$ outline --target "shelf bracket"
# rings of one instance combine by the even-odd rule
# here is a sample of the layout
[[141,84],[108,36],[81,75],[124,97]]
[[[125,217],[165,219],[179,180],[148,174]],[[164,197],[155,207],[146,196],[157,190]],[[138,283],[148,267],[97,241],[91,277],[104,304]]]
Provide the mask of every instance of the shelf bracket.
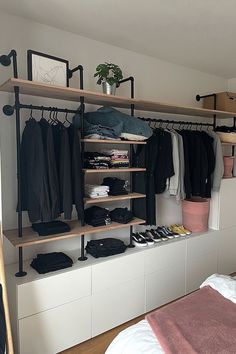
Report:
[[74,73],[78,71],[79,71],[80,81],[80,89],[84,89],[83,76],[83,66],[81,65],[80,65],[76,66],[76,67],[72,69],[68,69],[68,76],[70,80],[72,78]]
[[[217,95],[214,93],[206,95],[196,95],[196,101],[198,101],[198,103],[201,99],[209,97],[213,97],[213,109],[216,110],[217,102]],[[213,130],[215,130],[216,126],[216,114],[213,114]]]

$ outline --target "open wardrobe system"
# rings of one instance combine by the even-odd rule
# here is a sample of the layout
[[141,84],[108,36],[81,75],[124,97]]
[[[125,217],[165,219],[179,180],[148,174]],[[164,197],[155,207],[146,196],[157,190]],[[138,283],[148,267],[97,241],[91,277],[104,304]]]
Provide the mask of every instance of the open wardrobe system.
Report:
[[[2,234],[18,252],[18,263],[7,265],[8,290],[14,343],[18,354],[55,354],[90,339],[145,313],[196,290],[204,277],[221,270],[233,272],[235,242],[231,236],[229,246],[220,237],[220,226],[233,218],[229,198],[233,178],[236,174],[236,163],[231,166],[227,176],[223,152],[225,148],[229,154],[227,162],[234,156],[235,143],[222,142],[219,136],[223,133],[217,125],[227,120],[236,131],[236,113],[217,110],[217,94],[197,95],[196,101],[210,99],[214,109],[183,106],[135,98],[135,78],[131,76],[119,80],[118,87],[127,83],[131,97],[116,96],[84,89],[84,67],[80,65],[68,70],[68,82],[67,87],[18,78],[17,51],[11,50],[9,54],[0,56],[1,70],[12,67],[13,76],[0,85],[0,91],[7,93],[13,102],[3,106],[4,119],[15,119],[16,145],[17,196],[16,201],[17,225],[15,229],[3,228]],[[182,210],[182,223],[158,226],[159,196],[167,200],[173,200]],[[25,248],[34,249],[45,245],[54,252],[46,253],[41,252],[31,261]],[[70,239],[79,240],[77,248],[66,254],[58,241],[69,242]],[[70,79],[78,74],[78,88],[69,87]],[[128,237],[115,237],[120,229],[129,231]],[[168,208],[163,208],[160,213],[169,213]]]

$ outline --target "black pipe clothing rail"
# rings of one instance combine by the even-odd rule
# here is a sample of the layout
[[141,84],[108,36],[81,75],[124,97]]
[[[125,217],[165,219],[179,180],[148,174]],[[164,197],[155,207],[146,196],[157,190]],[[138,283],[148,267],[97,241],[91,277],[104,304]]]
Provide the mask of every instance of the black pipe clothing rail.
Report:
[[139,117],[139,119],[141,119],[150,123],[158,123],[173,124],[186,125],[184,126],[188,125],[193,126],[191,125],[198,126],[203,126],[212,127],[215,125],[212,123],[197,122],[185,121],[171,120],[161,119],[149,118]]

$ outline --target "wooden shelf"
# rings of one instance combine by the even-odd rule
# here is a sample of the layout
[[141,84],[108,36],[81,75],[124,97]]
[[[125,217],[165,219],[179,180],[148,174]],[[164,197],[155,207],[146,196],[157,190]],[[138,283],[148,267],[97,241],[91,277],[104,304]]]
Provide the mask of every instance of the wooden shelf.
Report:
[[125,172],[142,172],[147,170],[144,168],[110,168],[108,169],[83,169],[83,172],[86,173],[108,173]]
[[67,233],[64,233],[47,236],[40,236],[30,227],[23,228],[23,237],[21,238],[18,237],[18,229],[11,230],[7,230],[3,231],[4,236],[6,237],[13,246],[18,248],[23,247],[44,243],[77,237],[82,235],[91,234],[95,233],[102,232],[128,227],[133,225],[137,225],[145,223],[146,221],[138,218],[134,218],[130,223],[124,224],[114,222],[110,225],[105,226],[95,227],[88,225],[82,227],[78,221],[66,222],[71,226],[71,231]]
[[106,202],[110,202],[117,201],[134,199],[145,198],[146,196],[145,194],[135,193],[134,192],[126,195],[111,196],[100,198],[84,198],[85,205],[92,204],[94,204]]
[[146,143],[146,141],[138,141],[116,140],[110,140],[94,139],[81,139],[82,142],[87,143],[95,143],[112,144],[123,144],[132,145],[130,144],[138,145],[140,144],[145,145]]
[[222,142],[222,144],[221,142],[222,146],[236,146],[236,143],[226,143]]
[[0,86],[0,91],[9,92],[13,92],[15,86],[20,87],[20,94],[50,98],[55,99],[79,102],[80,97],[84,97],[86,103],[100,105],[111,106],[121,108],[129,108],[132,103],[136,110],[158,112],[178,115],[196,116],[209,118],[213,118],[213,114],[215,114],[216,118],[233,118],[236,114],[236,113],[192,107],[175,105],[161,102],[137,99],[132,99],[119,96],[108,95],[101,93],[78,89],[51,85],[19,79],[11,78]]

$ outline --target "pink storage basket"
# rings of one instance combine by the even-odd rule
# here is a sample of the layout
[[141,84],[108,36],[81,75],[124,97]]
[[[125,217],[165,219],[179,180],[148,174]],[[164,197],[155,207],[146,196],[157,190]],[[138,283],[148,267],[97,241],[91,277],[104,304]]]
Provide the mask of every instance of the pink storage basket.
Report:
[[208,230],[208,226],[209,212],[210,201],[207,199],[202,198],[198,197],[192,197],[194,198],[183,200],[182,203],[182,211],[183,225],[188,229],[193,232],[204,232]]
[[233,171],[234,160],[234,156],[225,156],[223,157],[224,161],[224,173],[223,177],[226,178],[231,178],[233,175],[232,171]]

